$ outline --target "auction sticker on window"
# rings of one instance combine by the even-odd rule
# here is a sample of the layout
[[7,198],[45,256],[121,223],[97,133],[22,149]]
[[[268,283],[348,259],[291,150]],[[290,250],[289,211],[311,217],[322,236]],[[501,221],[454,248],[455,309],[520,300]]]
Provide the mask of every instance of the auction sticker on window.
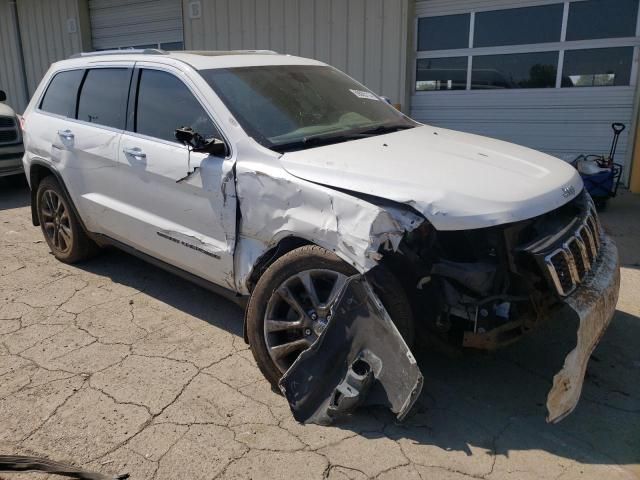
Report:
[[358,97],[378,101],[379,99],[377,96],[370,92],[366,91],[351,89],[350,90],[351,92]]

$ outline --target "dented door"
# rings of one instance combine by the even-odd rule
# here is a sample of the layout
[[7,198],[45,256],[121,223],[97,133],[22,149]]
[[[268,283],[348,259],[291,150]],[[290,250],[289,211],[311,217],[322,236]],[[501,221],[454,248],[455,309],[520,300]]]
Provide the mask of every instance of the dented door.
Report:
[[423,378],[413,355],[364,276],[358,275],[349,278],[336,302],[331,319],[318,339],[310,348],[301,354],[280,381],[280,387],[287,399],[296,420],[303,423],[329,424],[337,417],[350,411],[361,404],[376,404],[388,406],[400,421],[407,415],[420,394],[423,383]]
[[[233,288],[233,248],[235,244],[235,185],[233,179],[233,159],[216,157],[207,154],[191,152],[175,139],[174,133],[177,128],[188,126],[207,137],[220,135],[203,103],[198,100],[197,91],[177,72],[146,67],[135,70],[129,110],[131,114],[120,145],[121,195],[121,234],[123,241],[142,251],[173,265],[228,288]],[[136,67],[145,67],[141,62]]]

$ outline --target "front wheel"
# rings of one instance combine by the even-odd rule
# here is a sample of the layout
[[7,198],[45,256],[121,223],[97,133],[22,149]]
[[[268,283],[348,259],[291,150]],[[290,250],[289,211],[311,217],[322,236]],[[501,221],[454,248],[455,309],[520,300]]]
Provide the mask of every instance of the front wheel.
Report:
[[[348,277],[357,274],[356,270],[331,252],[318,246],[310,245],[298,248],[284,255],[270,266],[259,280],[251,296],[247,309],[247,333],[253,354],[260,369],[272,385],[276,386],[282,375],[293,363],[320,335],[331,317],[334,304]],[[398,280],[388,272],[380,270],[377,274],[373,287],[398,329],[410,346],[413,339],[413,320],[408,299]]]

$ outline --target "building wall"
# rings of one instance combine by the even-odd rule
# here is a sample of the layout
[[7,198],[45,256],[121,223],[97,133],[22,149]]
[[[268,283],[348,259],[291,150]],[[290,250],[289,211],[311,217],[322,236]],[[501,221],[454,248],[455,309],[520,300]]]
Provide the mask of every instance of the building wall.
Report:
[[7,95],[7,104],[19,112],[23,111],[27,103],[27,95],[22,66],[22,59],[20,53],[17,23],[14,13],[14,8],[15,2],[12,0],[0,0],[0,47],[0,90],[4,90]]
[[53,62],[66,58],[75,53],[91,49],[85,0],[18,0],[18,15],[24,55],[25,67],[29,96],[34,92],[43,76]]
[[[218,50],[239,49],[269,49],[284,53],[314,58],[328,63],[348,73],[374,91],[391,99],[393,103],[406,104],[406,72],[407,28],[411,13],[409,0],[199,0],[183,0],[185,48]],[[192,18],[198,6],[200,18]]]
[[[637,88],[639,26],[635,38],[589,40],[574,42],[571,48],[597,48],[627,45],[635,46],[630,86],[528,89],[524,88],[485,90],[415,91],[413,77],[411,81],[412,101],[411,115],[418,120],[440,126],[494,137],[535,148],[565,159],[572,159],[580,153],[604,154],[609,152],[612,137],[611,122],[623,122],[628,126],[620,139],[616,161],[629,165],[635,128],[634,101]],[[427,17],[531,6],[568,3],[558,0],[417,0],[415,9],[418,17]],[[515,51],[560,50],[570,47],[561,41],[554,44],[534,45],[532,50],[527,45],[503,48],[504,53]],[[415,37],[411,49],[410,67],[413,76],[416,70],[415,56],[449,57],[451,51],[417,52]],[[496,47],[468,49],[469,54],[460,49],[461,55],[496,54]]]

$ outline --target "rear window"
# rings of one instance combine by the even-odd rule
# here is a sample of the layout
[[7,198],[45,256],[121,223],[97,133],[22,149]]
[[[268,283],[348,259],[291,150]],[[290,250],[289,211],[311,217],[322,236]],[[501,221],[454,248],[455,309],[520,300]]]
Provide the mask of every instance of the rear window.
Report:
[[41,110],[71,118],[75,118],[76,101],[78,89],[84,74],[84,70],[74,70],[61,72],[55,75],[51,81],[41,102],[40,107]]
[[126,110],[129,86],[131,74],[131,69],[123,68],[102,68],[89,70],[81,90],[78,106],[78,119],[83,121],[119,129],[125,129]]

